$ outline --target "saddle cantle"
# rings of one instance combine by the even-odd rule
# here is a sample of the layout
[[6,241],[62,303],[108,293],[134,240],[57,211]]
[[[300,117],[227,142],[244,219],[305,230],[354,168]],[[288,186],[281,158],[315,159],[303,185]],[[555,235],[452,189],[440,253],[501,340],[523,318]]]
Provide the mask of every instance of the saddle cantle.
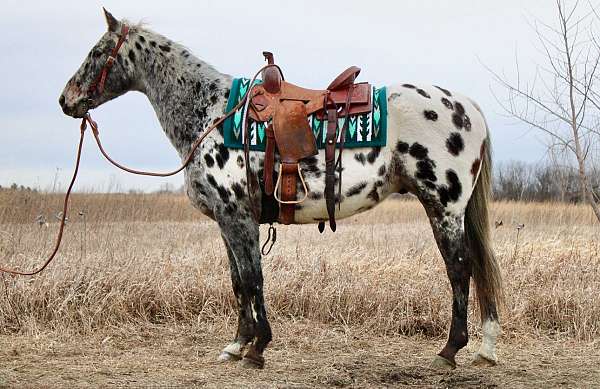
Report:
[[[308,122],[308,116],[313,114],[322,120],[327,119],[327,127],[325,141],[326,174],[325,179],[325,197],[331,230],[336,231],[335,216],[335,171],[337,166],[340,173],[338,184],[341,191],[341,159],[348,120],[344,120],[342,128],[338,127],[338,118],[372,112],[372,86],[368,83],[355,83],[356,78],[360,72],[360,68],[353,66],[347,69],[334,79],[325,90],[316,90],[300,87],[284,80],[279,67],[275,66],[273,55],[268,52],[262,52],[270,66],[263,71],[261,84],[252,86],[247,114],[253,121],[270,122],[266,130],[266,142],[263,178],[264,189],[267,196],[273,196],[279,204],[279,222],[283,224],[293,224],[296,205],[306,200],[308,192],[299,163],[305,158],[313,156],[318,153],[314,135]],[[281,158],[276,181],[273,185],[275,158],[276,151]],[[297,198],[298,178],[302,182],[304,193],[301,199]],[[335,155],[336,145],[340,149],[337,161]]]

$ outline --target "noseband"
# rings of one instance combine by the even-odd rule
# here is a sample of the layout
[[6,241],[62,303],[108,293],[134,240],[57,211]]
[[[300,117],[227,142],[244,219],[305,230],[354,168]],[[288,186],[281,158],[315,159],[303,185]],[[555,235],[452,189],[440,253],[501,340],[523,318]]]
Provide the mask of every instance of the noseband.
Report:
[[105,84],[108,73],[112,67],[116,59],[118,52],[127,38],[130,28],[125,23],[122,27],[120,35],[116,45],[112,50],[110,54],[102,68],[100,72],[94,81],[90,86],[87,93],[89,99],[95,96],[101,95],[104,91]]

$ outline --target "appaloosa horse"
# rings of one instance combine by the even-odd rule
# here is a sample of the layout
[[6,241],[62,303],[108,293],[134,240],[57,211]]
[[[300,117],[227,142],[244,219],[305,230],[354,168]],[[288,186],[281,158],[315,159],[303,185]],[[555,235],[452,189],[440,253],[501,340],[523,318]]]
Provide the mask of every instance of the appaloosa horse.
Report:
[[[439,87],[404,84],[388,86],[388,131],[386,147],[344,150],[344,179],[337,217],[341,219],[372,208],[391,194],[409,192],[416,196],[425,208],[439,249],[444,259],[453,294],[451,324],[447,343],[433,362],[438,367],[455,368],[455,354],[468,343],[467,312],[470,278],[474,278],[483,324],[483,342],[474,359],[475,363],[492,365],[496,363],[495,343],[500,330],[496,306],[502,298],[500,273],[491,248],[488,221],[488,206],[491,175],[490,144],[487,126],[479,107],[468,98]],[[119,39],[124,23],[105,11],[108,30],[91,50],[80,68],[68,82],[59,100],[64,113],[79,119],[90,110],[130,91],[140,91],[148,97],[167,136],[181,157],[185,157],[194,141],[210,123],[224,114],[232,79],[191,54],[186,48],[141,26],[131,25],[101,91],[90,96],[87,92],[94,83]],[[193,205],[218,223],[228,254],[233,288],[239,311],[238,327],[234,340],[224,348],[219,357],[222,361],[241,360],[246,367],[264,367],[263,351],[272,338],[264,301],[258,224],[254,217],[246,186],[244,151],[225,148],[222,132],[214,131],[206,138],[185,170],[186,191]],[[301,163],[311,195],[295,213],[295,223],[311,223],[328,218],[323,196],[325,164],[323,149],[317,156]],[[251,152],[249,163],[254,176],[262,169],[263,153]],[[260,189],[252,197],[261,196]]]

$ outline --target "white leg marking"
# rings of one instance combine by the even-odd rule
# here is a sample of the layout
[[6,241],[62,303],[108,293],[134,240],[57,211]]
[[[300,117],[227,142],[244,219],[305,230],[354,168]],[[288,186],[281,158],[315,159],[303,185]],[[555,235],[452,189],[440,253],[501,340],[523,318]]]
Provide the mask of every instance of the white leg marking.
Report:
[[241,355],[241,353],[243,348],[242,344],[238,342],[233,342],[235,343],[231,343],[224,348],[223,351],[233,355]]
[[499,323],[495,320],[485,319],[483,326],[483,339],[482,344],[477,354],[482,356],[492,362],[497,362],[496,349],[496,342],[497,338],[500,333],[500,327]]
[[257,321],[257,313],[255,307],[254,301],[252,302],[251,303],[251,309],[253,318],[256,323]]

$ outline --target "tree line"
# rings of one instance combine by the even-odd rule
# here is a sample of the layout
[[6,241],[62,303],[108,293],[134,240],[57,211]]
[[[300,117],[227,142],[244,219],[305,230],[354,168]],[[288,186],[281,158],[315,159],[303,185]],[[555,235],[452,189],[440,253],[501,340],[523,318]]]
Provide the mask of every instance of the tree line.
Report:
[[[579,173],[576,167],[570,166],[557,166],[550,162],[543,162],[535,164],[518,161],[498,162],[494,170],[493,191],[495,200],[533,201],[583,202],[587,200],[582,196],[580,184]],[[596,202],[600,204],[600,169],[596,168],[589,176],[590,184]]]

